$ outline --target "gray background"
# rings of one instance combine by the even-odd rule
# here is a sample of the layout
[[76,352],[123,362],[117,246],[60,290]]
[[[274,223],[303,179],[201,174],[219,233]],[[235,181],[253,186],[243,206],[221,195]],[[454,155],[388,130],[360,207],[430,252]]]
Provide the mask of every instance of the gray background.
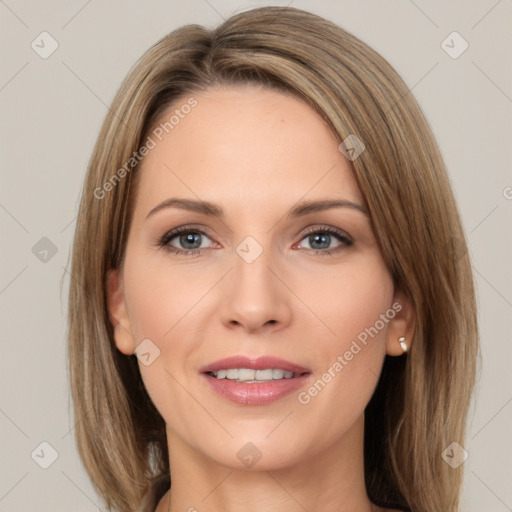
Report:
[[[0,512],[31,511],[95,511],[99,502],[77,456],[72,431],[74,423],[69,397],[66,361],[66,306],[69,277],[67,270],[80,189],[93,144],[110,102],[125,75],[141,54],[167,32],[188,22],[213,26],[236,11],[268,3],[231,0],[211,0],[126,2],[89,0],[43,2],[0,0],[2,66],[0,70],[1,142],[0,222],[2,237],[0,276],[0,302],[2,338],[0,416],[1,439]],[[465,448],[468,454],[462,511],[471,512],[503,512],[512,510],[512,407],[511,338],[512,288],[510,224],[512,213],[511,135],[512,131],[511,0],[451,1],[402,0],[390,1],[294,1],[290,5],[315,12],[337,23],[375,48],[395,67],[413,91],[430,122],[442,150],[467,231],[477,288],[482,346],[482,366]],[[466,51],[454,59],[441,44],[455,30],[470,44]],[[33,40],[47,51],[51,41],[37,36],[47,30],[60,46],[45,60],[30,47]],[[59,455],[46,470],[39,465],[51,462],[52,450],[39,444],[46,440]],[[461,50],[462,40],[448,38],[452,54]]]

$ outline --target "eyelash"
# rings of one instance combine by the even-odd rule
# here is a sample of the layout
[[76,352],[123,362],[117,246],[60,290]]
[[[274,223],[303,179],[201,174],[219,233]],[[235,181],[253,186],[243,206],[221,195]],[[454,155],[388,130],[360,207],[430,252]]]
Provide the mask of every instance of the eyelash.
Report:
[[[171,230],[158,240],[158,246],[178,255],[197,255],[205,251],[208,248],[196,249],[183,249],[175,248],[169,245],[170,241],[180,235],[193,233],[202,235],[211,238],[205,232],[192,226],[183,226],[178,228]],[[312,234],[326,234],[334,236],[347,247],[353,246],[353,242],[349,236],[343,231],[327,226],[319,226],[317,227],[312,227],[302,234],[301,240]],[[306,249],[306,251],[319,255],[326,256],[330,256],[343,249],[343,245],[339,247],[331,250],[325,249]]]

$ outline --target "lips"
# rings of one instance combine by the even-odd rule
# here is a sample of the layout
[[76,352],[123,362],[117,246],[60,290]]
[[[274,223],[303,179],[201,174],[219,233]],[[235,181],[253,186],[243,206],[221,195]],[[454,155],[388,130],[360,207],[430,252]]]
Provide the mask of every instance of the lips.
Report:
[[252,358],[245,356],[232,356],[212,363],[201,368],[200,373],[218,372],[220,370],[226,370],[236,368],[244,368],[258,370],[263,370],[271,368],[281,369],[296,374],[310,373],[310,370],[286,360],[271,356],[261,356],[257,358]]
[[[304,386],[312,375],[311,370],[286,360],[270,356],[261,356],[257,358],[252,358],[245,356],[233,356],[212,363],[201,368],[200,372],[214,391],[223,398],[240,405],[265,405],[280,399]],[[235,369],[244,369],[264,371],[270,369],[278,369],[288,373],[292,373],[294,377],[260,381],[254,380],[242,381],[224,378],[216,378],[219,372],[226,371]]]

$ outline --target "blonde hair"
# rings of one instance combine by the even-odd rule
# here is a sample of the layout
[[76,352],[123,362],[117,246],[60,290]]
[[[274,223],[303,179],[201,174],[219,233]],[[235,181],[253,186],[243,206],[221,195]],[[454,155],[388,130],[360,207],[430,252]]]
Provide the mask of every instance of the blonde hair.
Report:
[[123,82],[104,121],[90,161],[81,198],[73,248],[69,302],[69,364],[78,451],[91,480],[109,510],[123,511],[152,510],[170,484],[165,424],[143,386],[135,356],[125,356],[116,349],[106,304],[106,274],[109,269],[119,267],[124,255],[136,188],[137,162],[125,166],[142,145],[164,110],[181,98],[216,85],[256,83],[299,96],[324,118],[340,142],[354,133],[367,149],[350,164],[366,202],[383,257],[397,287],[410,298],[416,315],[416,331],[410,352],[405,357],[386,357],[380,381],[365,414],[365,478],[369,497],[375,504],[419,512],[452,512],[457,509],[462,479],[462,466],[453,470],[440,455],[453,441],[463,444],[468,409],[475,378],[478,338],[473,280],[463,229],[442,158],[427,122],[404,81],[384,58],[351,34],[325,19],[298,9],[282,7],[262,7],[234,15],[212,31],[197,25],[187,25],[165,36],[142,56]]

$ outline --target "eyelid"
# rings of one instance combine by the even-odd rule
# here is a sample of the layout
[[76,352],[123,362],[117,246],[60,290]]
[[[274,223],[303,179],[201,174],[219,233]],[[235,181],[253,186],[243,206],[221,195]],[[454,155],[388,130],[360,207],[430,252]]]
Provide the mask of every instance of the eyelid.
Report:
[[187,231],[198,233],[208,237],[208,238],[212,239],[213,235],[209,234],[209,228],[192,224],[187,224],[178,226],[167,231],[165,233],[163,236],[158,236],[156,240],[156,244],[161,245],[162,240],[167,240],[167,242],[179,235],[183,232],[189,232]]
[[313,233],[320,231],[335,234],[346,238],[351,242],[353,242],[353,237],[349,233],[342,229],[332,226],[321,224],[313,224],[299,231],[296,236],[302,236],[301,239],[308,235],[308,234]]

